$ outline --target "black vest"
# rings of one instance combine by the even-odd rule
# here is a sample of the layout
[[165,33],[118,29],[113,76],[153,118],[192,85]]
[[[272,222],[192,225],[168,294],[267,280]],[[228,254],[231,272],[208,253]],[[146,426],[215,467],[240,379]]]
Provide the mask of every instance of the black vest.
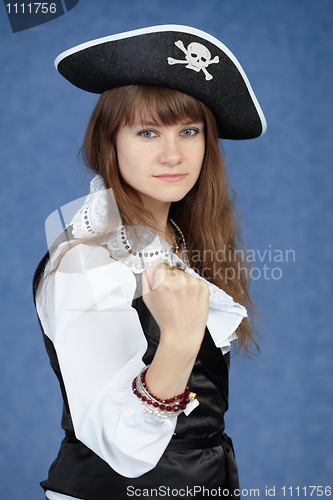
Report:
[[[228,407],[228,373],[229,355],[223,356],[220,349],[216,347],[207,329],[189,381],[190,389],[197,394],[200,405],[191,412],[189,416],[182,414],[178,417],[175,433],[163,455],[154,469],[137,478],[127,478],[117,473],[103,460],[76,438],[71,417],[66,393],[55,349],[50,339],[43,333],[45,345],[53,369],[59,381],[64,403],[63,407],[62,426],[65,432],[58,456],[50,467],[48,479],[40,483],[45,490],[51,490],[85,500],[128,500],[131,496],[136,498],[135,490],[138,489],[144,498],[167,498],[168,488],[170,498],[189,498],[196,492],[195,498],[201,498],[200,492],[203,487],[220,491],[228,489],[232,492],[239,487],[237,469],[231,441],[224,432],[224,414]],[[146,365],[152,361],[159,341],[159,327],[139,295],[132,303],[138,314],[148,345],[143,361]],[[36,269],[33,286],[35,294],[48,258],[48,253]]]

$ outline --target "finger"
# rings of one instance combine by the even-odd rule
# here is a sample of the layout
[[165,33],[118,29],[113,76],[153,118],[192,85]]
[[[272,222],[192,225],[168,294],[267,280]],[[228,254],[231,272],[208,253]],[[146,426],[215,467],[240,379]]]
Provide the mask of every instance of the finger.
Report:
[[177,261],[173,266],[173,268],[180,269],[178,270],[184,271],[185,271],[185,270],[187,266],[181,261]]

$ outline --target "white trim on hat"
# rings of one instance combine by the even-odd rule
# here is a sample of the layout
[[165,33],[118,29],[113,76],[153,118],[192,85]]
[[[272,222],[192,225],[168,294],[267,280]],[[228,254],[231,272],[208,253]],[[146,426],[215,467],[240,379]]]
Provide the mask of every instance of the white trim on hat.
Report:
[[171,25],[161,25],[142,28],[108,36],[85,42],[63,52],[57,56],[54,62],[55,68],[57,69],[60,62],[67,57],[82,50],[107,42],[128,38],[144,34],[159,32],[170,31],[182,32],[195,35],[207,40],[208,41],[217,46],[228,56],[238,69],[246,85],[261,121],[262,127],[262,135],[267,131],[267,123],[265,117],[249,81],[245,72],[237,59],[231,51],[221,42],[213,36],[201,30],[191,27],[183,25]]

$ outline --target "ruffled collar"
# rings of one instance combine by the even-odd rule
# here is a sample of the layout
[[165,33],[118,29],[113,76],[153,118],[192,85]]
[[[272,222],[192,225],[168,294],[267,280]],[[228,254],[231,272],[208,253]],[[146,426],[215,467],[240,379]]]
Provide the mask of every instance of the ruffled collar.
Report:
[[113,193],[112,189],[105,189],[104,182],[101,176],[97,175],[92,180],[90,184],[90,191],[83,204],[80,209],[76,212],[70,223],[74,238],[86,240],[100,235],[99,242],[108,247],[115,259],[122,262],[135,273],[141,273],[150,266],[158,258],[162,258],[169,261],[171,265],[180,260],[173,252],[169,244],[161,238],[153,230],[143,226],[129,227],[125,228],[122,223],[118,208]]
[[[112,255],[115,256],[116,260],[120,260],[135,273],[141,273],[149,267],[159,258],[166,260],[173,266],[177,262],[183,262],[173,252],[169,244],[155,233],[149,229],[145,227],[126,228],[122,225],[119,230],[115,231],[105,243],[110,250]],[[140,243],[134,246],[130,233],[131,230],[135,232],[135,239]]]

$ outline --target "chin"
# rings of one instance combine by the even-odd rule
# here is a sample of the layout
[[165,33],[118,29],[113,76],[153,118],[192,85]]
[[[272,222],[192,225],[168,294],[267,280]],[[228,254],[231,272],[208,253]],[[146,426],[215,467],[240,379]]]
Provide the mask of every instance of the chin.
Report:
[[164,197],[165,196],[161,196],[161,201],[172,202],[177,202],[183,199],[189,192],[192,188],[192,186],[190,189],[182,190],[177,191],[179,192],[169,193]]
[[182,194],[181,194],[173,196],[163,198],[162,200],[162,197],[159,201],[170,203],[181,201],[186,195],[188,193]]

